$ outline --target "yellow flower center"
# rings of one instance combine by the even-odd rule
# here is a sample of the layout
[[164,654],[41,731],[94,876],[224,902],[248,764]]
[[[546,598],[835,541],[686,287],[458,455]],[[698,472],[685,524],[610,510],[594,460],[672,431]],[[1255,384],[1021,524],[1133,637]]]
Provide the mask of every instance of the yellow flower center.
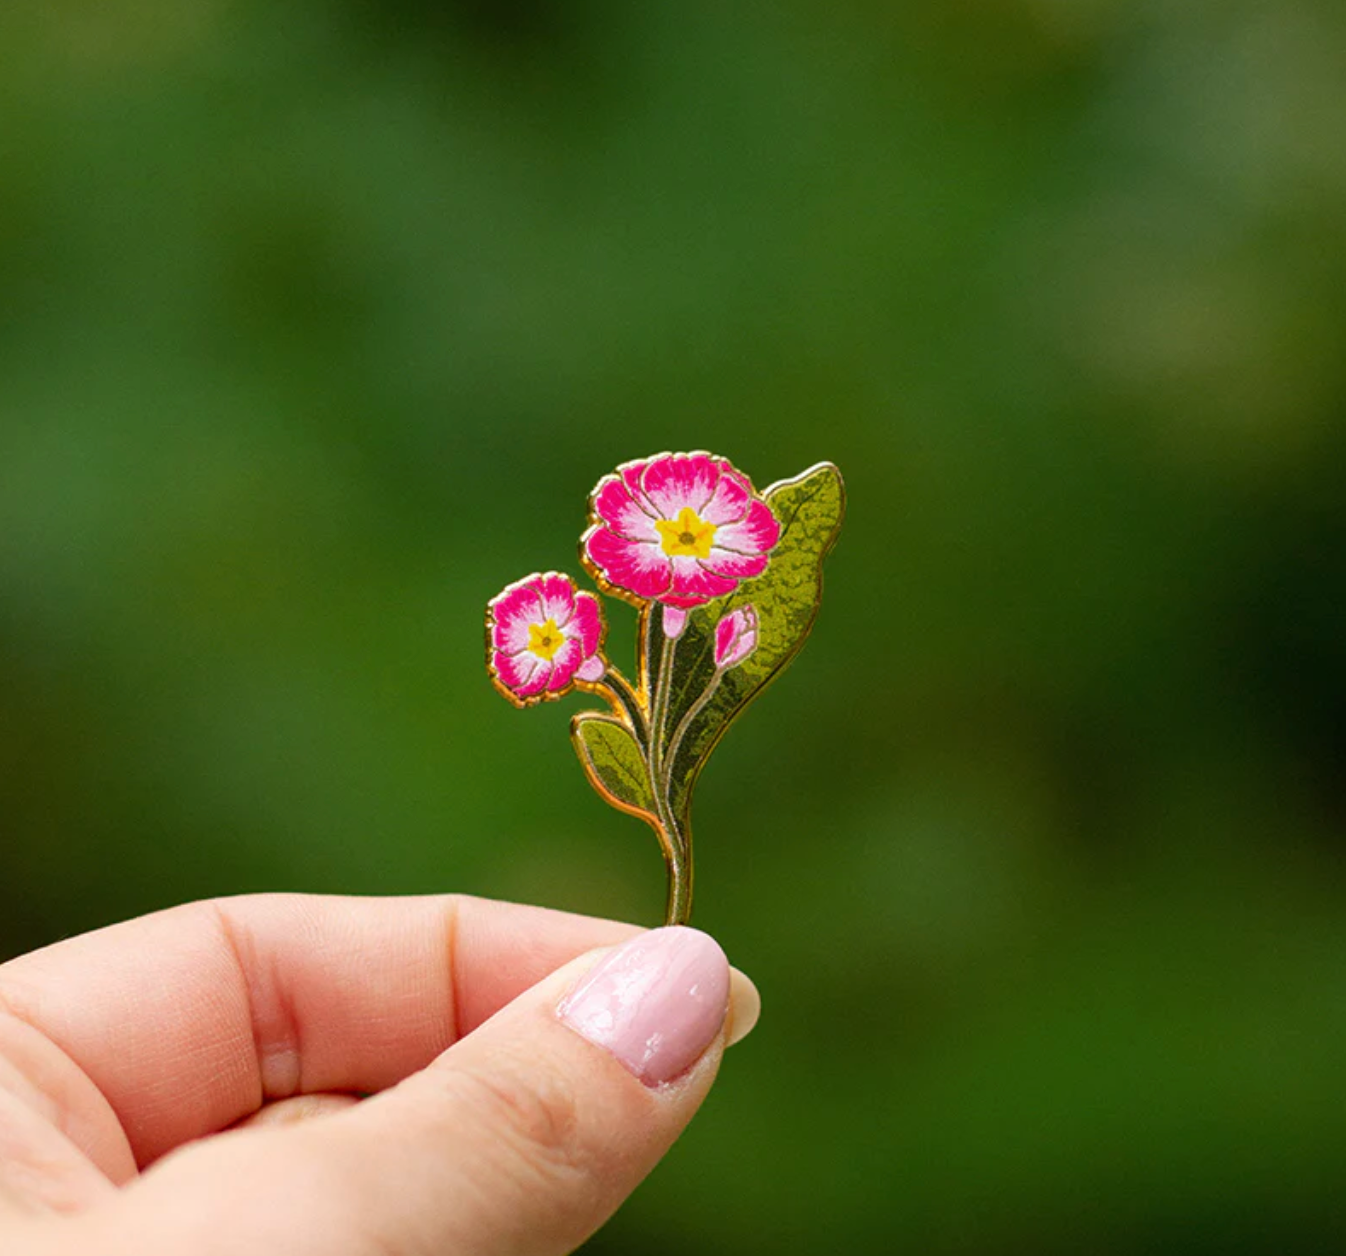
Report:
[[690,507],[683,507],[675,520],[658,520],[655,525],[660,535],[662,548],[665,554],[671,557],[686,556],[705,558],[709,556],[717,525],[703,522]]
[[543,624],[530,624],[528,650],[546,661],[550,661],[565,642],[565,637],[553,619],[549,618]]

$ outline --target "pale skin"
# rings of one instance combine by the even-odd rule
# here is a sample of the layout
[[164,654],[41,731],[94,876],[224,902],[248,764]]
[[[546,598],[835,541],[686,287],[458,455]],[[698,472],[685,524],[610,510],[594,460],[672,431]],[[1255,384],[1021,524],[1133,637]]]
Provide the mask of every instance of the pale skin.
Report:
[[650,1086],[557,1017],[557,1005],[600,957],[640,931],[614,922],[458,896],[388,899],[263,895],[190,904],[71,939],[0,966],[0,1250],[8,1256],[270,1256],[550,1256],[571,1251],[605,1221],[677,1138],[714,1081],[724,1047],[750,1030],[759,1006],[751,982],[733,973],[728,1014],[716,1038],[683,1076]]

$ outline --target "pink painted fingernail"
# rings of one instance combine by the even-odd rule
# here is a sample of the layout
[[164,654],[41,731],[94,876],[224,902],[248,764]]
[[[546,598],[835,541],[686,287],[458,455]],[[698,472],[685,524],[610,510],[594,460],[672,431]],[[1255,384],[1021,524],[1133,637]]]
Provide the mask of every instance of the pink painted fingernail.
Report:
[[689,1068],[712,1043],[724,1023],[729,997],[729,968],[723,951],[710,936],[688,927],[665,927],[642,934],[621,946],[601,961],[559,1005],[560,1018],[585,1038],[611,1052],[632,1073],[648,1086],[671,1080]]

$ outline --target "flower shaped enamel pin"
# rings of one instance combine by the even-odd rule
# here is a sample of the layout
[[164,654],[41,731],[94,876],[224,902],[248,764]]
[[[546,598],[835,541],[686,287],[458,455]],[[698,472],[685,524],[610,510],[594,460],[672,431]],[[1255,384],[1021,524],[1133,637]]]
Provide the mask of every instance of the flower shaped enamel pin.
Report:
[[634,684],[604,655],[605,620],[600,599],[560,572],[533,574],[508,586],[489,602],[486,627],[487,668],[497,690],[519,708],[578,690],[604,698],[610,711],[583,711],[572,719],[571,738],[591,784],[610,804],[647,822],[657,834],[668,868],[667,924],[687,923],[692,902],[691,798],[700,770],[729,725],[801,649],[819,610],[823,560],[836,540],[844,512],[844,486],[838,469],[827,462],[757,493],[748,477],[723,458],[696,452],[658,455],[625,463],[599,481],[590,498],[590,525],[580,541],[580,559],[603,593],[630,602],[639,610],[638,658]]

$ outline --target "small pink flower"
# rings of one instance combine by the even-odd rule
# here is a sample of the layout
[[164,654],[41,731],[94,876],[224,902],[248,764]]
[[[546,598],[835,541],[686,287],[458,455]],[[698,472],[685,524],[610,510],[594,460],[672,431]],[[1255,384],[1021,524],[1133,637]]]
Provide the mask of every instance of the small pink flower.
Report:
[[592,593],[577,590],[569,575],[551,572],[531,576],[510,585],[489,602],[487,625],[488,668],[495,683],[510,699],[526,704],[563,695],[576,681],[595,682],[605,674],[607,664],[599,652],[605,628],[598,600]]
[[759,622],[757,613],[753,604],[745,604],[719,620],[715,629],[715,665],[718,670],[725,670],[737,666],[749,657],[757,647]]
[[581,541],[585,561],[601,584],[643,601],[656,600],[665,607],[665,632],[676,637],[689,609],[734,591],[740,581],[761,575],[780,536],[780,524],[744,474],[723,459],[701,452],[686,454],[665,454],[624,464],[597,484],[591,499],[592,524]]

